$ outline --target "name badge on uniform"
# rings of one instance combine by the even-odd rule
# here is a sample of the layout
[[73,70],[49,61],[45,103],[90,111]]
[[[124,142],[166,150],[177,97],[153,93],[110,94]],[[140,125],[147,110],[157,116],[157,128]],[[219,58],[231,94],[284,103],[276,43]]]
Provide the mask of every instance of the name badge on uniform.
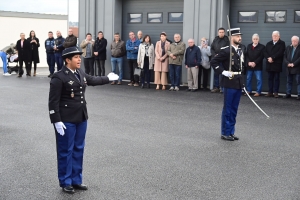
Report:
[[71,85],[75,82],[73,81],[72,81],[67,82]]
[[71,98],[74,98],[74,92],[71,92]]

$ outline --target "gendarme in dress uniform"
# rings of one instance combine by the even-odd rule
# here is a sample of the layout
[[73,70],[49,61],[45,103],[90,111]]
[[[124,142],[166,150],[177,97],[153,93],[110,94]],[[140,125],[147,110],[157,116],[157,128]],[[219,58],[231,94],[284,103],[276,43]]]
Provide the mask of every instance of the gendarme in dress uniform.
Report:
[[55,130],[57,151],[58,175],[59,183],[65,193],[75,193],[74,189],[87,190],[87,186],[82,183],[82,171],[83,157],[88,116],[85,95],[86,86],[90,85],[95,86],[109,83],[109,78],[104,76],[100,77],[94,77],[84,73],[80,68],[81,59],[80,57],[82,53],[75,47],[70,47],[63,51],[62,55],[67,65],[62,67],[62,69],[54,74],[50,82],[49,103],[49,111],[51,123],[54,123]]
[[[221,138],[225,140],[232,141],[240,139],[235,135],[235,130],[236,118],[239,104],[242,92],[242,88],[244,88],[243,82],[244,64],[244,56],[242,50],[238,47],[241,41],[241,37],[240,28],[234,28],[227,31],[231,31],[231,44],[232,52],[230,57],[230,47],[228,46],[222,48],[218,55],[214,57],[211,61],[211,65],[214,69],[215,73],[222,74],[221,84],[224,89],[224,104],[222,113],[221,128]],[[230,68],[229,63],[231,66]]]

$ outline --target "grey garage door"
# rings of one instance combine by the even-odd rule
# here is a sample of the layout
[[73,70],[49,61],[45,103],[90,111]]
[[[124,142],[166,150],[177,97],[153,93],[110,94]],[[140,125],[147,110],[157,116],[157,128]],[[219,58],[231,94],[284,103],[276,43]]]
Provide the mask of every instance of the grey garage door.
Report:
[[[128,33],[131,31],[137,33],[138,30],[142,30],[143,34],[145,35],[147,34],[151,36],[152,43],[156,43],[159,39],[159,35],[163,31],[167,33],[169,39],[173,41],[173,36],[176,32],[182,35],[183,29],[183,0],[150,0],[152,1],[144,0],[124,0],[123,5],[122,38],[125,42],[128,38]],[[124,76],[127,80],[129,76],[126,60],[124,66]]]
[[[254,33],[258,33],[260,36],[260,42],[265,45],[269,41],[271,40],[271,35],[274,30],[280,31],[281,39],[286,42],[286,46],[287,45],[291,44],[290,40],[293,35],[300,35],[300,23],[294,21],[300,20],[297,16],[296,11],[300,11],[300,0],[251,0],[253,1],[245,0],[231,0],[230,11],[231,27],[240,27],[243,34],[243,41],[242,43],[246,45],[251,43],[251,38]],[[286,85],[286,78],[285,67],[283,67],[283,73],[281,73],[281,79],[280,92],[285,93]],[[267,91],[268,86],[267,73],[263,73],[263,91]],[[293,91],[296,95],[296,88],[294,83]],[[250,12],[256,12],[257,18],[254,13],[247,13]]]

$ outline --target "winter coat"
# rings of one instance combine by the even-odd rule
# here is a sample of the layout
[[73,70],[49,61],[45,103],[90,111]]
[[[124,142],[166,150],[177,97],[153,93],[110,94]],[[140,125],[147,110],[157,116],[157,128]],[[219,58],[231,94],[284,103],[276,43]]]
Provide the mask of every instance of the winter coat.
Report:
[[[260,72],[263,68],[263,62],[264,56],[265,46],[259,43],[258,43],[256,47],[253,47],[253,43],[252,43],[247,46],[247,47],[245,64],[247,68],[247,70],[251,70],[253,71],[260,70]],[[248,65],[249,62],[253,62],[257,65],[253,68]]]
[[211,53],[212,57],[216,57],[214,56],[219,53],[222,47],[229,46],[230,44],[229,38],[226,36],[225,36],[222,38],[221,38],[218,36],[216,36],[211,45]]
[[[293,59],[291,58],[292,56],[292,52],[294,47],[291,45],[289,46],[287,46],[285,51],[284,58],[284,67],[286,67],[286,70],[287,74],[300,74],[300,45],[298,45],[294,52]],[[286,66],[290,63],[293,63],[294,65],[294,67],[290,67]]]
[[54,53],[54,48],[55,42],[54,38],[49,38],[45,41],[45,45],[46,53]]
[[[138,63],[140,63],[139,67],[143,69],[144,65],[144,60],[146,52],[145,47],[147,46],[143,43],[139,45],[138,55],[137,60]],[[149,69],[151,70],[153,69],[154,61],[155,63],[155,58],[154,45],[152,44],[150,45],[149,46],[148,51],[149,65]]]
[[106,60],[106,54],[107,40],[104,38],[100,38],[102,39],[97,38],[94,45],[94,52],[98,52],[98,56],[95,56],[95,59],[100,60]]
[[55,50],[55,53],[61,53],[64,49],[63,45],[65,41],[65,37],[64,39],[61,35],[59,38],[58,36],[55,40],[55,43],[57,50]]
[[189,67],[193,67],[198,66],[198,68],[201,64],[201,54],[200,50],[197,46],[193,45],[195,46],[189,47],[186,49],[185,58],[185,65]]
[[128,39],[126,43],[127,59],[137,59],[138,49],[138,48],[140,44],[140,40],[136,39],[133,42],[130,38],[129,41]]
[[[80,45],[80,49],[81,48],[83,53],[82,56],[85,57],[86,57],[86,48],[88,44],[89,43],[85,40],[83,40]],[[95,41],[94,40],[90,41],[92,42],[91,49],[91,54],[92,56],[90,57],[94,57],[94,47]]]
[[126,51],[125,42],[120,40],[119,41],[117,44],[114,40],[111,44],[111,56],[115,58],[123,57],[126,53]]
[[[156,43],[155,52],[155,60],[154,71],[163,72],[168,72],[168,67],[169,61],[167,52],[169,48],[170,44],[168,41],[165,41],[165,53],[163,57],[162,54],[161,41],[159,41]],[[158,60],[161,58],[165,59],[162,61]]]
[[[30,37],[28,38],[27,39],[30,44],[31,52],[29,56],[29,61],[34,61],[32,62],[39,63],[40,61],[39,57],[39,53],[38,49],[40,46],[39,39],[35,37],[36,38],[31,39],[33,38]],[[36,40],[37,43],[34,42],[30,43],[32,40]]]
[[16,48],[18,52],[18,57],[21,59],[25,61],[29,61],[29,57],[31,52],[31,47],[29,41],[25,39],[23,43],[23,47],[21,47],[21,40],[22,39],[18,40],[16,44]]
[[[169,64],[180,65],[181,67],[183,59],[186,48],[185,42],[184,44],[181,40],[180,42],[176,43],[177,42],[173,42],[172,45],[171,43],[168,49],[168,52],[167,52],[169,56]],[[174,59],[170,57],[170,54],[173,54],[176,58]]]
[[[274,46],[273,41],[268,42],[266,45],[264,53],[264,57],[266,58],[266,71],[269,72],[282,72],[282,66],[285,49],[285,42],[279,39]],[[267,59],[269,58],[270,56],[273,60],[273,63],[269,63]]]
[[65,40],[63,44],[63,47],[66,48],[77,46],[77,37],[73,35],[69,35]]

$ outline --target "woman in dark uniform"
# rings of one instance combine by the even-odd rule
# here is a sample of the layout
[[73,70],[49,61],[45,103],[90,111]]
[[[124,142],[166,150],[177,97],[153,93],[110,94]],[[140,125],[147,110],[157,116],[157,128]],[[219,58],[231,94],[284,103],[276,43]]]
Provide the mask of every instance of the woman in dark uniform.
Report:
[[53,123],[55,128],[57,152],[58,174],[59,183],[64,192],[71,194],[75,192],[74,189],[87,190],[87,186],[82,183],[82,167],[88,116],[85,97],[85,90],[87,85],[91,85],[93,86],[106,84],[110,81],[118,80],[118,76],[114,74],[107,77],[104,76],[96,77],[85,74],[80,68],[82,51],[81,53],[76,46],[64,49],[62,54],[67,66],[63,66],[61,71],[55,72],[50,82],[49,103],[49,111],[51,123]]
[[39,40],[36,36],[35,32],[32,30],[30,33],[29,37],[27,39],[30,43],[31,48],[31,52],[29,56],[29,68],[30,74],[31,76],[32,63],[34,63],[34,71],[33,76],[36,76],[37,63],[41,62],[40,61],[39,58],[39,54],[38,49],[40,46]]

